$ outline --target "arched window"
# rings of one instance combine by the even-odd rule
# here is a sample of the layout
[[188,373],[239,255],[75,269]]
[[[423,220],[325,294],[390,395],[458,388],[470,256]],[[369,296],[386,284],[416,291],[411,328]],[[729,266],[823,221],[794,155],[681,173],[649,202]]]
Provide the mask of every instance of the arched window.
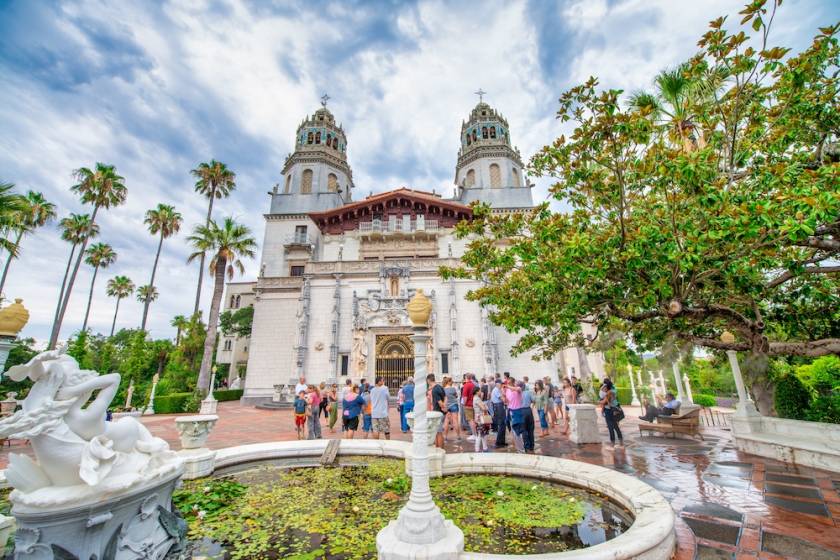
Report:
[[475,140],[476,142],[477,136],[477,134],[475,129],[473,129],[471,134],[473,143]]
[[333,147],[334,149],[338,149],[339,147],[339,142],[337,137],[334,137],[333,140]]
[[521,182],[519,172],[515,166],[512,170],[512,183],[514,187],[519,187],[521,186]]
[[235,304],[235,296],[233,295],[231,295],[230,307],[233,308]]
[[290,193],[291,185],[291,181],[292,177],[291,174],[290,174],[286,176],[286,178],[284,192],[285,193]]
[[315,133],[315,144],[320,144],[321,142],[321,133],[320,131]]
[[241,303],[241,296],[237,295],[235,301],[235,307],[238,309],[240,307]]
[[313,175],[313,171],[310,169],[305,169],[303,173],[301,187],[300,192],[303,194],[310,194],[312,191]]
[[465,185],[468,187],[476,185],[475,184],[475,170],[471,169],[467,172]]
[[495,139],[497,136],[496,129],[495,125],[494,127],[490,127],[490,137],[491,139]]
[[490,182],[492,188],[497,188],[501,187],[501,180],[500,167],[494,163],[490,165]]
[[331,147],[332,145],[332,136],[329,132],[326,137],[326,143],[327,147]]
[[337,176],[331,172],[328,176],[328,192],[337,192],[338,189]]
[[312,144],[313,142],[314,136],[312,132],[309,132],[307,136],[307,144]]
[[482,127],[482,137],[483,139],[487,139],[488,137],[488,130],[486,126],[484,127]]
[[466,142],[467,146],[471,145],[471,137],[469,133],[466,136]]

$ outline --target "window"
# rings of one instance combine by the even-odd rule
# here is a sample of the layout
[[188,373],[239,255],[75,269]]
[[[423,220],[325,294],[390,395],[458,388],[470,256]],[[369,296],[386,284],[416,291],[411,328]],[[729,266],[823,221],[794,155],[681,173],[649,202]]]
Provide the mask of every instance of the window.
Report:
[[327,147],[331,147],[332,143],[332,136],[329,132],[326,136],[326,143]]
[[303,276],[305,267],[302,265],[292,265],[290,268],[290,276],[294,277],[298,277]]
[[467,187],[474,186],[475,184],[475,172],[472,168],[467,172],[466,179],[466,185]]
[[496,128],[497,127],[490,127],[490,137],[491,139],[495,139],[497,137]]
[[235,297],[236,296],[232,295],[230,297],[230,303],[229,307],[231,308],[235,307]]
[[340,376],[347,376],[349,373],[349,354],[340,354]]
[[466,142],[467,146],[471,145],[471,137],[468,132],[468,134],[466,136]]
[[310,168],[303,171],[303,178],[301,186],[301,194],[310,194],[312,191],[313,176],[313,172]]
[[320,144],[321,142],[321,133],[320,131],[315,133],[315,144]]
[[496,163],[490,165],[490,179],[491,187],[495,188],[499,188],[501,185],[501,178],[500,167]]
[[482,127],[482,137],[483,139],[487,139],[488,137],[488,131],[487,127]]
[[440,352],[440,373],[443,375],[449,374],[449,352]]
[[331,172],[328,176],[328,192],[337,192],[338,189],[337,176]]
[[307,144],[313,144],[313,140],[314,136],[312,132],[309,132],[307,136]]
[[285,183],[284,193],[289,193],[291,188],[291,181],[292,177],[291,175],[287,175]]
[[241,304],[241,296],[237,295],[235,299],[235,308],[239,308]]
[[520,175],[519,177],[519,172],[515,166],[512,170],[512,183],[514,187],[519,187],[521,186]]
[[338,149],[339,148],[339,144],[338,137],[334,137],[333,140],[333,147],[334,149]]
[[232,348],[232,340],[228,339],[226,340],[225,340],[223,348],[224,351],[230,351]]
[[477,134],[475,129],[473,129],[471,135],[473,143],[475,141],[476,141],[477,138]]
[[294,242],[297,243],[307,243],[307,225],[299,225],[295,227],[295,231]]

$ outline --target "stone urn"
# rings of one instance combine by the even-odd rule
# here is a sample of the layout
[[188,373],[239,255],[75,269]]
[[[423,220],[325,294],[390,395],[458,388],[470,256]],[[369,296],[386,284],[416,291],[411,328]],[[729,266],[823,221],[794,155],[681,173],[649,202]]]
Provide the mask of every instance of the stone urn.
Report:
[[219,417],[216,415],[194,415],[190,416],[179,417],[175,419],[176,425],[181,441],[182,449],[195,449],[202,448]]
[[432,310],[432,305],[430,299],[424,294],[422,289],[417,289],[415,294],[406,306],[410,319],[413,324],[418,326],[427,324]]
[[274,384],[273,386],[274,392],[272,396],[272,402],[278,403],[282,401],[285,385],[281,384]]
[[27,323],[29,318],[29,312],[22,304],[22,299],[17,298],[14,303],[0,310],[0,336],[15,337]]
[[[426,415],[427,419],[428,433],[429,434],[428,443],[429,447],[434,446],[435,442],[435,436],[440,428],[444,418],[443,413],[436,411],[427,411]],[[410,428],[414,427],[414,412],[410,412],[405,415]]]

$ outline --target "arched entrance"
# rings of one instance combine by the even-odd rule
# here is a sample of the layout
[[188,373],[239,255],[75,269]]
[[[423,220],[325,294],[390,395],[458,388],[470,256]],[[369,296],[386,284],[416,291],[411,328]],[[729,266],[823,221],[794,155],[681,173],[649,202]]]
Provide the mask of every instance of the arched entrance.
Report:
[[376,339],[376,351],[375,376],[383,378],[385,383],[390,389],[395,390],[399,388],[401,383],[414,375],[414,364],[413,345],[408,334],[397,334],[395,335],[379,335]]

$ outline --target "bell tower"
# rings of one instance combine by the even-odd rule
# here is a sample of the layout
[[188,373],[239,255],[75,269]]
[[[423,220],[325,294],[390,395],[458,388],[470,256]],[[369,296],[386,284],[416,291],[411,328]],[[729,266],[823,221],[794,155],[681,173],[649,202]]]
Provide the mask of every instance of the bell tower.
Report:
[[512,146],[510,136],[510,128],[504,116],[484,101],[483,96],[487,93],[480,89],[476,93],[479,97],[479,102],[472,110],[467,120],[462,123],[455,181],[457,186],[456,199],[465,204],[478,200],[488,203],[495,208],[504,209],[529,208],[533,206],[531,195],[531,185],[526,183],[521,157],[518,149]]
[[352,172],[347,160],[347,139],[342,126],[336,123],[335,118],[327,107],[329,96],[325,95],[320,99],[322,107],[303,120],[297,130],[294,152],[287,156],[282,171],[282,181],[272,195],[271,214],[285,214],[323,211],[338,207],[351,200],[351,191],[353,187]]

